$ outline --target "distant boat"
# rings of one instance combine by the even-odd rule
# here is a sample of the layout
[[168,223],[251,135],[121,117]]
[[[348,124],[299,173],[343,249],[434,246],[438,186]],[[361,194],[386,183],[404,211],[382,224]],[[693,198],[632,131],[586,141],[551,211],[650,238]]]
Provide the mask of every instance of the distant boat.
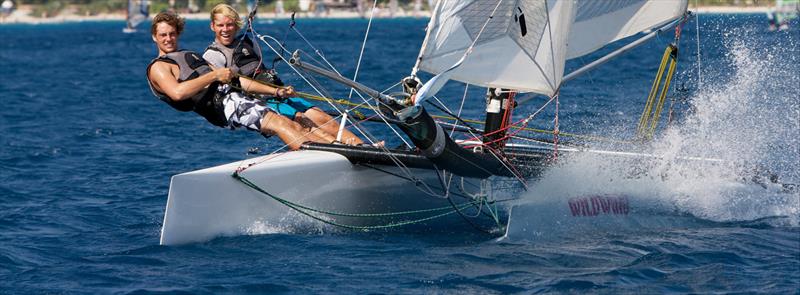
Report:
[[131,33],[136,32],[136,26],[137,26],[144,21],[149,17],[149,0],[128,0],[127,8],[126,21],[126,27],[122,29],[124,33]]
[[299,8],[301,12],[306,12],[310,9],[311,3],[311,1],[309,0],[299,0],[298,3],[298,8]]
[[797,18],[800,13],[800,0],[777,0],[775,8],[775,22],[778,30],[789,30],[789,21],[795,18]]

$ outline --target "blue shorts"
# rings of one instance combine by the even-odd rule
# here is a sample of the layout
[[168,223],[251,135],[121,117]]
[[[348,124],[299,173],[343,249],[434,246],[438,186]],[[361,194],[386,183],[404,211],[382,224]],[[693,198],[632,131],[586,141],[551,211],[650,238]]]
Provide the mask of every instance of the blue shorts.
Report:
[[293,97],[294,98],[289,98],[280,102],[276,100],[267,100],[267,106],[276,111],[276,112],[293,120],[298,112],[303,113],[314,106],[313,104],[301,98]]

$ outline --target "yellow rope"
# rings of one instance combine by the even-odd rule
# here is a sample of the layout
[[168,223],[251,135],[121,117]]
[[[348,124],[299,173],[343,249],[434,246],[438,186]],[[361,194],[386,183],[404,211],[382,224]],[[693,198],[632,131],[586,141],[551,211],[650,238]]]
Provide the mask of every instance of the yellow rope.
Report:
[[655,100],[663,74],[672,51],[672,46],[668,46],[665,50],[655,78],[651,87],[651,89],[648,95],[645,107],[639,121],[637,128],[637,134],[641,135],[647,127]]
[[655,130],[664,106],[669,88],[676,66],[676,62],[674,58],[671,60],[669,68],[666,79],[664,83],[659,100],[657,109],[651,122],[649,133],[647,134],[648,138],[652,138],[655,133]]
[[[670,43],[665,50],[658,71],[651,87],[651,90],[648,96],[645,107],[639,121],[637,128],[637,137],[640,139],[649,139],[653,136],[664,105],[669,88],[677,63],[676,59],[677,53],[677,47]],[[664,75],[665,69],[667,73],[666,78]],[[661,86],[662,79],[664,82],[663,86]],[[658,97],[658,102],[655,101]],[[653,109],[655,106],[655,112]]]

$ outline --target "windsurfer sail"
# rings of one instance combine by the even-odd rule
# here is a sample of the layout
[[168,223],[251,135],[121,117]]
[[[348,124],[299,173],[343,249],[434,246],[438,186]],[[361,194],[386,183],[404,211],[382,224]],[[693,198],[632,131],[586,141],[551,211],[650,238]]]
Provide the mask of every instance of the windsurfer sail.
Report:
[[144,21],[149,17],[149,0],[128,0],[126,22],[126,26],[122,31],[126,33],[131,33],[136,31],[135,27]]
[[774,16],[774,20],[777,25],[778,30],[787,30],[789,27],[788,22],[793,19],[797,18],[800,13],[800,0],[777,0],[776,3]]

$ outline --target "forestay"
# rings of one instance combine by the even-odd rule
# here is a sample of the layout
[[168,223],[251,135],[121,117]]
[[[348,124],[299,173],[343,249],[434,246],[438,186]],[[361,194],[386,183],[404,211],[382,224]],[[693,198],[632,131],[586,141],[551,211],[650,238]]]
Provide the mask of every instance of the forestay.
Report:
[[[435,74],[448,70],[463,57],[474,42],[474,46],[462,64],[448,73],[450,79],[481,86],[506,88],[549,95],[555,94],[561,84],[566,60],[584,55],[615,41],[664,24],[682,16],[686,12],[687,0],[582,0],[441,0],[434,10],[417,64],[418,69]],[[490,19],[491,12],[497,5],[497,10]]]

